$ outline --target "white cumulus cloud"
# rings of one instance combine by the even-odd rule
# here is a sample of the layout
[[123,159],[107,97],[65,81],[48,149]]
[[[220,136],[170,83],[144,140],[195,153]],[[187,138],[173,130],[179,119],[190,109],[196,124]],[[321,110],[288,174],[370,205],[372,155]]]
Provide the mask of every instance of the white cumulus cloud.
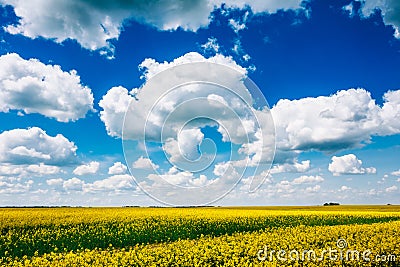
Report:
[[28,192],[32,187],[33,183],[34,184],[33,180],[29,180],[25,182],[18,182],[18,183],[6,181],[1,181],[0,179],[0,194],[8,194],[12,195],[24,193]]
[[397,176],[400,176],[400,169],[396,171],[394,171],[390,174],[392,175]]
[[108,172],[108,174],[114,175],[118,174],[122,174],[126,173],[127,169],[127,166],[120,162],[116,162],[112,165],[114,166],[109,167]]
[[384,103],[382,107],[376,104],[370,93],[364,89],[350,89],[341,91],[329,96],[309,97],[296,100],[290,100],[284,99],[279,101],[271,110],[274,119],[276,130],[278,155],[280,151],[305,151],[313,149],[323,151],[334,151],[362,146],[364,144],[369,142],[372,136],[382,136],[400,133],[400,126],[399,122],[400,112],[400,90],[387,92],[384,96]]
[[0,112],[7,112],[14,110],[22,111],[27,114],[32,113],[38,113],[50,118],[54,118],[58,121],[63,122],[74,121],[84,117],[88,111],[93,109],[93,96],[91,90],[87,87],[82,85],[76,71],[65,72],[57,65],[46,65],[35,59],[25,60],[17,54],[13,53],[0,56]]
[[398,187],[394,185],[385,189],[386,192],[390,193],[394,192],[398,190]]
[[301,162],[299,162],[296,160],[292,163],[277,164],[272,167],[271,172],[272,174],[279,173],[285,173],[289,172],[298,173],[306,172],[306,171],[310,170],[310,160],[306,160]]
[[68,191],[82,191],[82,190],[84,183],[85,182],[80,179],[75,177],[72,178],[67,180],[66,179],[63,183],[63,188]]
[[323,182],[324,180],[321,176],[317,175],[318,176],[301,176],[297,178],[296,178],[291,182],[294,184],[299,184],[316,183]]
[[[28,129],[14,129],[0,133],[0,162],[17,165],[28,164],[38,164],[42,163],[48,165],[68,165],[76,162],[76,148],[75,144],[62,135],[50,136],[43,130],[37,127],[33,127]],[[44,170],[46,167],[40,165],[36,167],[31,167],[31,170],[36,171]]]
[[318,193],[316,192],[320,191],[321,187],[320,185],[314,185],[316,186],[308,187],[304,190],[308,193]]
[[34,174],[39,175],[47,175],[56,174],[60,172],[61,171],[60,167],[56,166],[47,165],[42,163],[37,164],[23,165],[15,165],[7,163],[3,164],[0,164],[0,175],[5,175],[10,176],[8,175],[21,176],[26,176]]
[[352,188],[344,185],[342,186],[341,187],[339,191],[348,191],[352,189]]
[[118,191],[135,189],[136,187],[132,177],[129,175],[125,174],[121,174],[119,175],[114,175],[102,180],[98,180],[93,182],[94,183],[87,183],[83,185],[83,191],[86,192],[107,191]]
[[150,159],[142,156],[136,160],[133,164],[132,167],[136,169],[154,169],[154,170],[159,168],[159,166],[155,164]]
[[68,192],[75,191],[85,193],[107,192],[118,192],[130,190],[136,190],[136,186],[131,176],[126,174],[121,174],[117,175],[113,175],[104,179],[100,180],[96,180],[90,183],[75,177],[67,180],[63,180],[59,178],[55,179],[50,179],[45,182],[51,186],[58,186],[62,185],[63,189]]
[[93,161],[88,164],[84,164],[76,167],[73,171],[74,174],[79,176],[89,174],[95,174],[99,170],[100,164],[100,163],[96,161]]
[[[217,120],[222,122],[233,141],[245,138],[246,128],[255,125],[250,123],[241,127],[236,114],[243,114],[245,105],[236,100],[237,96],[222,89],[219,97],[223,98],[225,102],[218,102],[215,86],[200,84],[194,84],[171,91],[167,91],[177,84],[183,84],[194,80],[205,81],[218,81],[229,88],[239,90],[240,82],[246,74],[246,70],[235,63],[232,58],[218,54],[210,58],[206,58],[196,52],[191,52],[170,62],[159,63],[152,59],[145,59],[140,66],[144,72],[144,76],[147,82],[139,89],[132,90],[130,94],[124,87],[117,87],[111,88],[98,104],[103,109],[100,113],[100,118],[105,123],[108,135],[122,137],[122,127],[125,114],[128,110],[126,119],[133,122],[125,125],[124,134],[127,139],[140,140],[144,138],[144,127],[147,126],[147,138],[160,140],[160,135],[164,120],[171,111],[182,111],[170,119],[171,127],[164,127],[164,139],[171,137],[176,140],[179,129],[187,120],[199,115],[212,118],[228,108],[232,110],[224,116],[219,116]],[[215,72],[205,71],[204,65],[191,66],[190,73],[188,68],[174,69],[174,74],[159,76],[155,79],[150,79],[164,70],[190,63],[198,63],[196,62],[217,63],[230,67],[235,70],[230,73],[222,73],[215,66]],[[178,104],[186,102],[186,106],[178,108]],[[191,100],[202,98],[189,106]],[[241,96],[245,99],[251,101],[249,95]],[[218,131],[225,135],[224,129],[219,127]],[[128,109],[129,103],[131,103],[129,112]]]
[[46,180],[46,184],[50,186],[62,186],[64,181],[62,178],[54,178]]
[[254,1],[230,0],[225,1],[217,0],[196,0],[192,1],[180,0],[171,0],[127,1],[119,0],[115,1],[75,0],[33,0],[29,1],[19,0],[0,0],[1,5],[12,5],[16,14],[20,19],[18,25],[9,25],[5,27],[6,31],[12,34],[20,34],[32,38],[43,37],[60,43],[68,39],[76,40],[82,47],[93,50],[99,49],[112,58],[113,47],[110,41],[118,38],[123,27],[124,21],[131,20],[152,25],[161,30],[174,30],[178,28],[191,31],[196,31],[201,27],[207,26],[211,19],[211,12],[217,7],[224,3],[227,8],[242,8],[249,6],[255,13],[262,12],[268,12],[273,13],[281,9],[295,9],[300,7],[301,0],[277,1],[279,0],[267,1],[260,0]]
[[400,4],[398,0],[364,0],[361,10],[363,15],[367,17],[374,13],[376,10],[380,9],[385,24],[393,26],[395,30],[394,34],[396,38],[400,38]]
[[346,154],[348,155],[340,156],[341,157],[334,156],[331,158],[332,162],[329,164],[328,169],[334,176],[338,176],[344,174],[372,174],[376,173],[376,169],[373,167],[368,167],[366,168],[362,167],[362,161],[359,159],[353,154]]

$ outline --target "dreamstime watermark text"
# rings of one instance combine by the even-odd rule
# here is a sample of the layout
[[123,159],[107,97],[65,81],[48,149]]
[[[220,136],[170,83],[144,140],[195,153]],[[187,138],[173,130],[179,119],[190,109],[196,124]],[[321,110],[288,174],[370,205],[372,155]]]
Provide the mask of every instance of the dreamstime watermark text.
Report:
[[258,260],[263,261],[310,261],[322,261],[326,260],[331,261],[359,261],[372,262],[370,261],[379,262],[396,262],[396,255],[392,254],[385,255],[383,254],[377,255],[373,255],[370,249],[366,249],[362,251],[357,250],[347,249],[348,245],[345,239],[338,239],[336,243],[336,247],[334,248],[329,247],[329,248],[321,250],[317,250],[309,249],[301,251],[293,249],[289,251],[285,250],[278,250],[270,249],[267,245],[262,249],[257,252],[257,256]]

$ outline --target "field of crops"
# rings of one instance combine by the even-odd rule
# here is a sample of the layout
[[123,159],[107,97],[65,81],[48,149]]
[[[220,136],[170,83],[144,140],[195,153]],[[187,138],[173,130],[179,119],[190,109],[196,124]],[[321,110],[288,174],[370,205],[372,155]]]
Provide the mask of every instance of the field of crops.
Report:
[[0,266],[286,266],[400,266],[400,206],[339,206],[335,207],[262,207],[228,208],[31,208],[0,208],[1,233],[0,242]]

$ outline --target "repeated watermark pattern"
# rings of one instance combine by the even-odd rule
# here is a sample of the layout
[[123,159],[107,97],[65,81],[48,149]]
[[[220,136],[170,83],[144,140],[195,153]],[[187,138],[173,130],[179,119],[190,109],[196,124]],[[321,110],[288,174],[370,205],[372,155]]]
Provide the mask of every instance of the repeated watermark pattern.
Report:
[[397,257],[395,254],[379,254],[373,255],[372,251],[369,249],[362,250],[350,249],[346,240],[342,238],[338,239],[334,248],[329,247],[326,249],[321,250],[311,249],[305,249],[301,251],[294,249],[289,251],[285,250],[277,250],[271,249],[266,245],[256,253],[259,261],[276,261],[280,262],[295,261],[315,261],[313,262],[322,261],[352,261],[375,262],[395,262]]

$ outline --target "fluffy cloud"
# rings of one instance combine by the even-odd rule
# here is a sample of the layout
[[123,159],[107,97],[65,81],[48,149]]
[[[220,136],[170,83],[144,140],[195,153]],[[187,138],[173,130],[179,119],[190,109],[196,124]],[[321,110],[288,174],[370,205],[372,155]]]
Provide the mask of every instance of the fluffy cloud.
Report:
[[127,166],[120,162],[115,162],[108,170],[108,174],[109,174],[113,175],[126,173],[127,169]]
[[[144,77],[147,81],[141,89],[135,89],[130,92],[126,89],[121,87],[114,87],[108,91],[99,104],[103,109],[100,114],[110,136],[122,136],[122,128],[124,116],[127,111],[124,133],[126,139],[143,140],[145,129],[148,140],[161,140],[161,132],[164,141],[171,137],[176,140],[180,127],[195,116],[202,116],[210,119],[188,128],[196,129],[205,125],[216,125],[213,119],[220,123],[218,130],[223,136],[223,140],[238,143],[245,143],[249,133],[255,138],[257,127],[255,115],[262,117],[260,113],[265,113],[268,120],[268,112],[253,110],[249,110],[247,104],[238,100],[238,94],[243,99],[251,104],[253,100],[241,81],[246,76],[246,70],[238,65],[230,58],[218,54],[213,57],[205,58],[198,53],[192,52],[170,62],[159,63],[152,59],[147,59],[140,65],[144,72]],[[233,91],[206,84],[193,84],[181,87],[168,91],[178,84],[183,84],[194,80],[218,82]],[[183,67],[185,63],[217,63],[233,68],[228,70],[217,65],[192,64],[190,69]],[[169,127],[163,127],[165,118],[169,118]],[[171,73],[163,73],[158,76],[154,76],[166,69],[170,69]],[[171,68],[181,66],[181,68]],[[213,69],[212,73],[209,68]]]
[[84,183],[85,182],[80,179],[75,177],[72,178],[67,180],[63,182],[63,188],[68,191],[82,191],[82,190]]
[[17,194],[24,193],[28,192],[31,188],[34,182],[31,180],[29,180],[23,183],[16,183],[5,181],[1,181],[0,179],[0,194]]
[[368,92],[364,90],[353,90],[341,91],[334,95],[327,97],[323,96],[315,98],[305,98],[298,100],[280,100],[271,110],[277,129],[278,142],[277,147],[296,150],[318,149],[323,150],[334,150],[351,146],[357,144],[361,141],[369,138],[370,128],[375,128],[380,124],[376,120],[378,109],[375,105]]
[[136,187],[134,183],[133,178],[129,175],[124,174],[122,175],[114,175],[105,179],[101,180],[94,181],[93,183],[87,183],[83,185],[83,190],[86,192],[107,191],[115,191],[128,190],[135,189]]
[[[232,184],[234,180],[238,181],[240,176],[233,168],[238,167],[255,166],[262,161],[271,161],[274,150],[274,129],[271,115],[267,106],[260,106],[261,102],[256,103],[246,86],[252,82],[247,79],[247,71],[230,58],[219,54],[208,58],[192,51],[170,62],[157,62],[153,59],[145,59],[140,66],[143,72],[144,85],[140,88],[129,91],[121,87],[112,88],[103,98],[98,105],[104,109],[99,113],[109,135],[121,137],[125,140],[132,140],[141,142],[162,144],[162,148],[166,154],[168,160],[182,170],[187,170],[177,173],[161,172],[158,180],[156,175],[148,176],[148,180],[156,187],[160,185],[165,188],[172,185],[192,186],[204,183],[205,176],[193,176],[192,172],[203,170],[221,162],[215,162],[221,140],[213,136],[222,136],[222,141],[231,148],[237,162],[233,162],[228,175],[224,176],[221,182],[213,184],[216,197],[224,190],[229,190],[229,186],[221,186],[227,181]],[[212,128],[220,134],[205,138],[205,127]],[[133,156],[127,161],[134,166],[138,167],[137,157]],[[166,196],[166,192],[159,191],[159,196]],[[140,159],[148,169],[151,165]]]
[[333,173],[334,176],[338,176],[344,174],[371,174],[376,173],[376,169],[372,167],[370,167],[366,168],[362,167],[362,161],[357,158],[354,154],[350,154],[339,157],[335,156],[332,157],[332,161],[329,165],[328,170]]
[[60,168],[57,166],[51,166],[40,163],[41,164],[36,164],[28,165],[26,168],[27,171],[33,173],[35,173],[41,175],[47,175],[56,174],[60,172]]
[[383,124],[379,132],[381,135],[385,135],[396,134],[400,133],[400,89],[395,91],[389,91],[384,94],[383,98],[385,102],[384,103],[380,114]]
[[47,175],[56,174],[60,172],[61,171],[60,167],[56,166],[52,166],[41,163],[38,164],[24,165],[0,164],[0,175],[6,175],[23,176],[27,176],[32,174],[41,175]]
[[394,171],[390,174],[392,175],[397,176],[400,176],[400,169],[396,171]]
[[35,59],[24,60],[17,54],[13,53],[0,56],[0,112],[7,112],[14,110],[20,110],[27,114],[32,113],[38,113],[50,118],[54,118],[58,121],[63,122],[74,121],[85,116],[88,111],[92,109],[93,103],[93,96],[91,90],[87,87],[81,85],[80,78],[74,70],[67,72],[62,71],[59,65],[46,65]]
[[111,136],[118,137],[122,137],[122,129],[124,117],[130,102],[135,99],[129,94],[128,90],[120,86],[118,87],[114,87],[109,90],[105,96],[100,100],[99,105],[103,110],[100,113],[100,117],[106,127],[107,133]]
[[184,160],[194,161],[199,158],[200,154],[198,150],[199,145],[200,145],[204,138],[204,134],[202,133],[200,129],[184,129],[178,133],[177,140],[171,138],[167,139],[164,145],[164,150],[171,156],[170,158],[171,162],[178,162]]
[[303,161],[300,163],[296,160],[292,163],[287,163],[274,165],[271,170],[272,175],[273,174],[280,173],[294,172],[292,173],[299,173],[308,171],[310,168],[310,160],[307,160]]
[[340,190],[338,190],[343,192],[344,191],[348,191],[352,189],[353,188],[344,185],[342,186],[341,186]]
[[74,177],[68,180],[52,179],[46,181],[48,185],[55,186],[62,185],[63,189],[68,192],[69,191],[79,191],[85,193],[93,193],[101,191],[113,192],[111,191],[117,192],[119,191],[136,189],[133,179],[130,175],[121,174],[119,175],[114,175],[107,178],[101,180],[97,180],[91,183],[88,183],[78,178]]
[[50,186],[62,186],[64,182],[65,181],[61,178],[52,178],[54,179],[50,179],[46,180],[46,184]]
[[[157,74],[165,70],[176,66],[185,64],[189,63],[202,62],[207,62],[220,64],[228,66],[234,69],[240,73],[246,74],[248,72],[244,68],[237,64],[231,57],[227,57],[221,54],[217,54],[212,57],[206,58],[198,53],[196,52],[190,52],[169,62],[158,62],[151,58],[146,58],[138,67],[144,71],[143,77],[147,80],[151,78]],[[197,74],[201,76],[205,74]],[[213,77],[218,77],[218,74]]]
[[296,178],[291,182],[294,184],[299,184],[316,183],[322,182],[325,180],[322,177],[317,175],[318,176],[301,176],[297,178]]
[[45,0],[34,0],[30,1],[16,0],[0,0],[0,4],[13,6],[16,14],[20,19],[18,24],[5,27],[6,31],[12,34],[21,34],[31,38],[44,37],[60,43],[68,39],[74,39],[85,48],[93,50],[99,49],[111,56],[113,47],[109,40],[118,39],[123,26],[123,22],[130,19],[152,25],[162,30],[174,30],[179,27],[185,30],[195,31],[201,27],[207,26],[210,21],[210,13],[224,2],[226,8],[243,8],[247,6],[251,7],[254,12],[275,12],[280,9],[300,8],[301,0],[279,1],[265,1],[261,0],[253,1],[231,0],[227,1],[215,0],[196,0],[192,1],[178,0],[171,0],[159,1],[155,0],[145,1],[105,1],[61,0],[57,1]]
[[397,191],[398,190],[397,186],[393,185],[393,186],[387,188],[384,190],[388,193],[391,193]]
[[[46,167],[40,163],[48,165],[68,165],[76,162],[76,151],[77,147],[70,141],[62,135],[50,136],[43,130],[37,127],[33,127],[28,129],[16,129],[5,131],[0,134],[0,162],[16,165],[29,164],[40,164],[36,167],[31,167],[31,171],[44,171]],[[56,171],[47,169],[47,172]]]
[[385,24],[394,26],[395,32],[395,37],[400,39],[400,4],[398,0],[364,0],[361,11],[364,16],[367,17],[374,13],[377,9],[381,10],[382,16]]
[[294,188],[292,183],[286,180],[282,180],[284,181],[281,181],[275,185],[274,184],[274,189],[276,193],[281,194],[290,194],[294,192],[295,192],[295,188]]
[[89,174],[95,174],[99,170],[100,164],[99,162],[93,161],[88,164],[84,164],[77,167],[73,170],[73,173],[76,175],[80,175],[78,176]]
[[308,187],[304,190],[308,193],[315,193],[319,191],[320,191],[321,187],[320,185],[314,185],[316,186]]
[[176,167],[171,167],[168,172],[160,175],[150,174],[148,178],[154,182],[153,187],[158,187],[158,186],[162,187],[166,183],[173,185],[185,186],[194,187],[201,187],[210,184],[210,180],[204,175],[200,175],[197,179],[192,172],[186,171],[179,171]]
[[207,39],[209,40],[204,44],[201,45],[202,48],[205,53],[209,52],[214,53],[218,53],[220,49],[220,47],[216,38],[212,37]]
[[384,96],[385,103],[382,107],[378,106],[372,98],[370,93],[363,89],[350,89],[339,91],[335,95],[327,96],[322,96],[314,98],[310,97],[297,100],[280,100],[271,110],[276,127],[277,145],[277,149],[283,151],[293,150],[304,151],[313,149],[323,151],[334,151],[356,147],[368,142],[373,135],[386,135],[400,133],[400,125],[398,119],[400,115],[400,90],[387,92]]
[[136,169],[154,169],[154,170],[159,168],[159,166],[153,163],[150,158],[145,158],[142,156],[136,160],[133,164],[132,167]]
[[288,1],[272,0],[268,1],[262,0],[210,0],[215,4],[219,5],[225,3],[226,7],[231,8],[239,8],[241,9],[246,7],[250,7],[254,13],[266,12],[270,13],[274,13],[280,10],[297,9],[301,7],[302,0],[286,0]]

